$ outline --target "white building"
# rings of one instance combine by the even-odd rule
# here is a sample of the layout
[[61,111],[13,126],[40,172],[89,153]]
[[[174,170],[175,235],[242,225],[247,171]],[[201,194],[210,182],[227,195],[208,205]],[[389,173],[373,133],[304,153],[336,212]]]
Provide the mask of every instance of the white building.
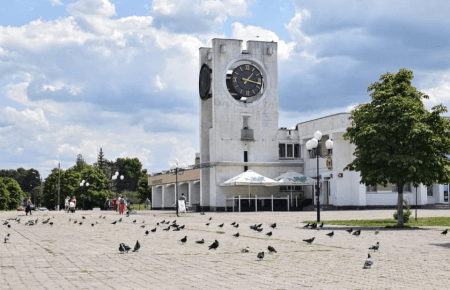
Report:
[[[394,206],[397,201],[397,193],[391,184],[386,187],[367,187],[360,183],[360,174],[356,172],[342,171],[352,160],[355,147],[342,138],[346,128],[350,126],[349,113],[337,114],[297,124],[294,129],[278,128],[278,79],[277,42],[248,41],[244,51],[242,40],[226,39],[212,39],[212,48],[200,48],[199,66],[200,70],[199,88],[200,92],[200,153],[198,163],[210,165],[199,169],[186,170],[185,175],[179,176],[179,193],[185,192],[191,205],[201,205],[203,209],[213,211],[232,210],[237,201],[232,198],[248,198],[241,203],[243,208],[268,209],[271,200],[275,198],[276,208],[297,209],[304,205],[315,202],[313,186],[278,187],[250,187],[243,186],[227,187],[219,186],[225,181],[249,169],[270,178],[274,178],[290,170],[315,178],[317,174],[316,159],[310,159],[305,145],[317,129],[323,133],[322,143],[329,139],[334,142],[331,164],[328,168],[326,159],[321,159],[319,163],[320,176],[320,201],[322,205],[341,207],[365,207]],[[167,172],[153,174],[148,180],[153,189],[152,205],[153,209],[170,208],[175,202],[175,177]],[[430,189],[420,185],[417,190],[417,204],[422,205],[440,203],[448,203],[448,186],[436,185]],[[416,203],[416,189],[405,185],[405,198],[412,204]],[[303,199],[299,207],[298,198]]]

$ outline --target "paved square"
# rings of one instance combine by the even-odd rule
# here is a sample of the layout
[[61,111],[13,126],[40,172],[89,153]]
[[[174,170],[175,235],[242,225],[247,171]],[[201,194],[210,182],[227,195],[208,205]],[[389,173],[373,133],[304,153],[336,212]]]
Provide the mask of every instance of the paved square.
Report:
[[[74,215],[62,212],[35,212],[31,217],[22,212],[0,212],[0,254],[1,262],[0,289],[270,289],[446,289],[450,288],[449,266],[450,236],[439,235],[444,227],[431,227],[412,230],[381,230],[379,235],[375,235],[373,230],[363,229],[359,238],[344,231],[347,227],[325,225],[323,230],[302,229],[301,220],[315,220],[316,212],[207,213],[203,215],[192,213],[177,218],[172,211],[142,211],[127,218],[114,212],[77,211]],[[321,219],[368,219],[392,217],[393,210],[367,210],[363,211],[327,211],[321,213]],[[185,226],[185,230],[164,232],[161,224],[155,232],[145,236],[145,231],[153,229],[162,219]],[[136,253],[120,254],[118,249],[121,242],[133,247],[138,239],[142,248]],[[419,216],[450,216],[450,212],[443,210],[419,210]],[[372,255],[374,263],[372,269],[362,269],[368,253]],[[4,219],[20,216],[22,222],[10,221],[11,229],[3,224]],[[208,250],[208,246],[216,239],[220,242],[218,250]],[[380,251],[372,253],[367,248],[380,241]],[[263,223],[261,233],[251,230],[248,226]],[[34,226],[25,226],[26,221],[38,218],[39,222]],[[265,251],[265,258],[260,262],[256,256],[259,251]],[[269,254],[267,248],[270,244],[279,253]],[[49,216],[54,225],[42,224],[43,220]],[[311,246],[301,240],[312,238],[316,239]],[[3,244],[3,238],[10,232],[10,241]],[[325,235],[332,230],[336,231],[333,239]],[[241,253],[241,248],[250,247],[250,253]],[[178,241],[187,235],[187,244],[182,244]],[[234,221],[240,224],[236,229],[230,225]],[[272,230],[269,225],[276,222],[278,226]],[[205,244],[195,244],[203,237]],[[238,239],[232,236],[237,232],[241,233]],[[124,221],[111,225],[121,217]],[[274,232],[271,237],[264,235],[270,231]],[[225,224],[222,229],[217,226],[221,223]]]

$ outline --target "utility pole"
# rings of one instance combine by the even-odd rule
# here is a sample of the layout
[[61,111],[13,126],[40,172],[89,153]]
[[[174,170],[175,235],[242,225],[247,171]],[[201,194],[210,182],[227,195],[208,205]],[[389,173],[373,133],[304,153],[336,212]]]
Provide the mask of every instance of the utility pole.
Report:
[[57,211],[59,211],[60,205],[60,163],[58,163],[58,200]]

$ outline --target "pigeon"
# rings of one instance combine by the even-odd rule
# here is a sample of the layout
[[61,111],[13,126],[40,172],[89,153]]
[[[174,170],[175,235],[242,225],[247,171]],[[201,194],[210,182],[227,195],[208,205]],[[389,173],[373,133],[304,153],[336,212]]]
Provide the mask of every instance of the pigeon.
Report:
[[111,224],[115,225],[117,222],[118,221],[115,221],[112,223]]
[[183,244],[184,242],[185,244],[187,240],[187,236],[184,237],[184,238],[179,241]]
[[171,223],[176,224],[176,220],[175,220]]
[[9,222],[10,221],[6,220],[5,221],[3,224],[3,225],[7,225]]
[[195,242],[198,244],[204,244],[204,239],[201,240]]
[[448,231],[447,229],[445,230],[440,234],[442,235],[446,235]]
[[260,252],[257,254],[257,258],[260,260],[262,260],[264,257],[264,252]]
[[83,215],[82,218],[82,219],[86,219]]
[[168,221],[164,224],[169,224],[171,222],[169,221]]
[[274,252],[277,253],[277,252],[272,246],[268,246],[268,249],[270,253]]
[[222,228],[224,225],[224,223],[222,223],[222,224],[218,226],[218,227]]
[[91,225],[93,228],[94,224],[94,223],[92,223]]
[[358,236],[360,235],[361,231],[360,229],[358,230],[354,232],[353,231],[353,235]]
[[312,239],[306,239],[302,241],[306,242],[310,245],[311,245],[315,238],[314,236]]
[[304,228],[308,228],[310,225],[310,223],[309,223],[304,226],[302,227]]
[[[156,228],[157,230],[156,226],[155,228],[150,231],[152,232],[156,232]],[[147,230],[147,232],[148,232],[148,231]]]
[[162,230],[166,231],[169,231],[170,230],[170,226],[164,229]]
[[145,233],[147,236],[149,233],[149,231],[147,229]]
[[274,229],[275,228],[277,224],[275,223],[269,226]]
[[164,224],[165,222],[165,220],[164,220],[161,222],[160,223]]
[[376,229],[375,231],[375,235],[378,235],[379,233],[379,229]]
[[216,239],[209,247],[209,250],[213,249],[217,249],[219,245],[219,243]]
[[318,224],[314,223],[310,226],[312,230],[313,229],[316,229],[317,227],[317,225]]
[[48,223],[52,226],[53,224],[53,222]]
[[379,242],[377,242],[377,243],[369,248],[369,250],[371,250],[378,251],[379,247]]
[[350,229],[346,230],[349,234],[351,234],[353,230],[351,227]]
[[369,253],[368,256],[368,257],[365,262],[364,265],[363,269],[366,269],[372,266],[373,265],[373,261]]
[[237,223],[235,222],[234,222],[229,225],[233,225],[233,226]]
[[180,231],[180,228],[176,227],[173,231]]
[[245,253],[249,252],[249,247],[245,247],[247,248],[241,249],[241,252],[245,252]]
[[179,227],[180,229],[184,229],[185,227],[185,225]]
[[263,225],[261,224],[260,224],[255,227],[259,228]]
[[77,222],[77,220],[74,220],[74,224],[78,223]]
[[237,238],[239,237],[239,232],[233,235],[234,236]]
[[206,226],[209,226],[210,224],[211,223],[206,223]]
[[322,229],[324,224],[323,221],[319,227],[321,229]]
[[134,220],[133,223],[136,223],[136,220]]
[[264,230],[261,228],[256,228],[256,231],[261,232]]
[[123,243],[122,243],[124,248],[127,253],[128,253],[129,250],[131,250],[131,248]]
[[4,243],[6,243],[10,240],[9,239],[10,234],[8,233],[6,237],[4,239]]
[[143,220],[142,222],[144,225],[145,221],[145,220]]
[[121,217],[118,221],[118,222],[122,222],[122,218]]
[[119,249],[120,253],[124,253],[125,251],[125,247],[124,249],[122,242],[119,247]]
[[270,237],[272,234],[272,232],[268,232],[268,233],[265,234]]
[[145,228],[145,225],[142,225],[139,227],[144,228]]
[[103,216],[103,218],[104,220],[106,216]]
[[102,216],[102,215],[100,215],[99,217],[101,220]]
[[239,226],[239,224],[234,225],[235,228],[238,228]]
[[11,228],[11,225],[9,224],[6,226],[9,228]]
[[157,226],[159,226],[159,223],[157,223]]
[[81,222],[79,222],[80,227],[83,223]]
[[212,217],[210,217],[209,220],[212,220]]
[[133,252],[136,252],[140,249],[140,245],[138,241],[137,241],[134,247]]
[[330,238],[334,236],[334,231],[331,232],[326,234],[326,235],[330,237]]

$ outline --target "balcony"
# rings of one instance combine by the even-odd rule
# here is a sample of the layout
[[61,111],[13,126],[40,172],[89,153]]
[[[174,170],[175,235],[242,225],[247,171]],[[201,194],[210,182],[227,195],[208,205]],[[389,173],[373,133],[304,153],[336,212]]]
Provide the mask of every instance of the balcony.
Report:
[[241,129],[241,140],[245,141],[248,140],[254,140],[254,134],[253,129]]

